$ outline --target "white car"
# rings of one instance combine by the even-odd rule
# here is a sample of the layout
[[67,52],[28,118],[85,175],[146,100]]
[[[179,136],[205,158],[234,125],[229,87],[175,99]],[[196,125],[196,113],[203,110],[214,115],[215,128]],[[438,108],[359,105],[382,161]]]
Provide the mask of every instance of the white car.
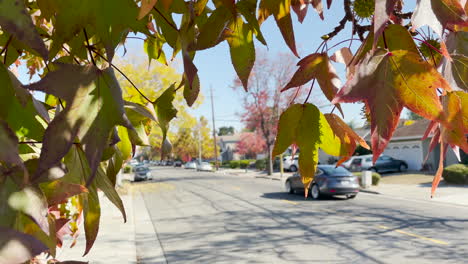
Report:
[[370,168],[372,165],[372,153],[368,155],[354,156],[350,157],[347,161],[344,162],[340,165],[351,171],[361,171],[361,170]]
[[200,171],[212,171],[213,169],[212,165],[210,163],[206,162],[202,162],[201,164],[197,166],[197,170]]
[[197,164],[198,163],[194,162],[190,161],[192,162],[187,162],[184,166],[185,169],[197,169]]
[[292,157],[293,156],[287,156],[283,158],[283,168],[288,171],[294,172],[298,171],[299,166],[298,165],[298,156],[296,155],[295,155],[293,160]]

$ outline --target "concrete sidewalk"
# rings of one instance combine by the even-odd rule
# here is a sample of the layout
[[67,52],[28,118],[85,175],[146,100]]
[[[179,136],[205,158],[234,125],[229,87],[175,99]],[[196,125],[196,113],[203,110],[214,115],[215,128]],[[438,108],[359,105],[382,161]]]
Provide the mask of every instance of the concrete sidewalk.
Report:
[[72,241],[69,237],[65,237],[63,247],[57,250],[57,259],[62,260],[89,261],[90,264],[125,263],[137,263],[136,247],[135,240],[135,222],[133,206],[133,199],[132,195],[121,195],[122,200],[127,214],[127,222],[124,224],[122,215],[120,211],[100,192],[101,217],[99,231],[98,235],[93,247],[87,256],[82,257],[86,244],[84,231],[82,225],[80,228],[81,233],[76,244],[73,248],[69,247]]

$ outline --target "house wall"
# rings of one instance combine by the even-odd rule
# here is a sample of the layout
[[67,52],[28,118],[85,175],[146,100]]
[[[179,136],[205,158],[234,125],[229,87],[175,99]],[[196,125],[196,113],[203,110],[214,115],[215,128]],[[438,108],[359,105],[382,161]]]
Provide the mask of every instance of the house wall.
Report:
[[408,170],[421,170],[424,157],[423,154],[423,148],[422,144],[420,140],[402,140],[398,141],[393,141],[389,143],[383,153],[383,154],[388,155],[396,159],[405,161],[408,165]]
[[[434,147],[433,151],[429,154],[426,164],[430,164],[431,167],[433,171],[436,171],[438,167],[439,160],[440,154],[440,146],[439,144]],[[460,163],[459,162],[453,150],[450,147],[447,151],[444,161],[444,167],[454,164]],[[424,155],[429,152],[430,140],[432,139],[427,139],[423,141],[423,145]]]

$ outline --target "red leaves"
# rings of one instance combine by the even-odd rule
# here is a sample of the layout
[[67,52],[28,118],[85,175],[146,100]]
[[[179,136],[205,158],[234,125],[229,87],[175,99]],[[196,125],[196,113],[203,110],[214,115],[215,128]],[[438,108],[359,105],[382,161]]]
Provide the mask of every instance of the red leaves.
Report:
[[426,62],[422,61],[419,55],[412,52],[398,50],[388,53],[379,49],[374,55],[368,54],[359,66],[355,74],[339,92],[332,103],[341,102],[354,102],[363,100],[370,111],[371,119],[372,146],[374,163],[388,143],[397,125],[402,108],[406,107],[424,117],[433,120],[444,120],[442,108],[436,92],[436,88],[450,89],[449,85],[433,67]]

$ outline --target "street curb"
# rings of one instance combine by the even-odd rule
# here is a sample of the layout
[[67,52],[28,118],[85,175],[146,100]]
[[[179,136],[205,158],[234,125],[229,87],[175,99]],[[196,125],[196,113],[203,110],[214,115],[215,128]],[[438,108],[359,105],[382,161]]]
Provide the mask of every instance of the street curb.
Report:
[[362,189],[361,187],[360,192],[361,192],[373,194],[377,194],[379,195],[382,193],[379,192],[366,189]]
[[149,214],[146,204],[140,191],[133,194],[133,206],[135,230],[135,240],[137,263],[140,264],[150,263],[167,264],[167,261],[164,252],[163,248],[160,241],[154,225]]
[[269,179],[279,181],[282,179],[276,178],[265,176],[254,176],[254,178],[258,178]]

